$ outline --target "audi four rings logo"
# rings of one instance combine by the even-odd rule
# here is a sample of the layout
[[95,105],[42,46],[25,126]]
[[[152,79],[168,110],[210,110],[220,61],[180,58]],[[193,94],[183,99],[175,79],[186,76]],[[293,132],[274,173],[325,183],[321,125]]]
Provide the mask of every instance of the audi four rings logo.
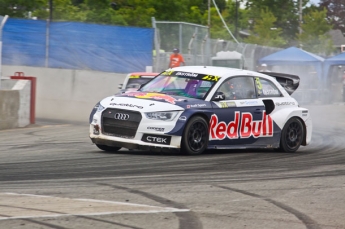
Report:
[[129,118],[129,114],[118,113],[117,112],[114,116],[115,119],[120,120],[128,120]]

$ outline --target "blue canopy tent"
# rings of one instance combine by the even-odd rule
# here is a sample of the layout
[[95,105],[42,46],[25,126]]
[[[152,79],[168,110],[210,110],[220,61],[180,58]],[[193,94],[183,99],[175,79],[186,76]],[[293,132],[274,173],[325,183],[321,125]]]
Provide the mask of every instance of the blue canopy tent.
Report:
[[[323,66],[324,58],[321,57],[314,54],[295,47],[292,47],[285,49],[269,55],[258,60],[258,63],[261,64],[265,63],[269,66],[286,66],[290,67],[290,69],[295,66],[295,67],[312,66],[316,72],[317,76],[320,81],[325,81],[326,78],[324,77],[323,72]],[[284,72],[287,73],[292,73],[290,72]]]
[[339,54],[335,56],[329,58],[324,61],[324,77],[328,77],[331,66],[336,65],[340,66],[341,65],[345,65],[345,52],[340,54]]

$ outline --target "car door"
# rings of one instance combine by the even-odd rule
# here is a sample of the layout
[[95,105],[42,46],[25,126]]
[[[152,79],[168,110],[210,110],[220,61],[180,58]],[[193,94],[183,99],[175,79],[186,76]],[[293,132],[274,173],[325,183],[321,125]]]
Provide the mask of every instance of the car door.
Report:
[[225,80],[218,88],[212,100],[212,105],[214,113],[211,117],[209,129],[209,145],[212,149],[212,146],[219,148],[238,148],[241,144],[245,147],[248,145],[254,145],[261,136],[269,134],[271,128],[268,124],[272,121],[267,122],[267,116],[265,113],[265,106],[262,100],[257,98],[257,91],[255,85],[254,77],[250,76],[236,76]]

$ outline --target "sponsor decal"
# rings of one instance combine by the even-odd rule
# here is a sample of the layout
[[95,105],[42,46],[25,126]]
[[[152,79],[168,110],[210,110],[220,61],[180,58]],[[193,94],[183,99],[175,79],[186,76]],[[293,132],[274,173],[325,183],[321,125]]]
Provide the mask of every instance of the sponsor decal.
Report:
[[264,89],[262,90],[264,95],[279,95],[280,94],[278,90],[274,89]]
[[176,101],[184,101],[184,99],[175,99],[174,97],[167,95],[159,93],[155,93],[137,92],[130,92],[122,94],[123,96],[127,96],[139,98],[148,99],[163,100],[172,104],[175,104]]
[[203,80],[212,81],[218,81],[220,77],[218,76],[211,75],[207,75],[202,78]]
[[197,73],[183,72],[176,72],[175,76],[176,75],[177,76],[181,76],[194,77],[198,77],[198,74]]
[[157,144],[170,145],[171,137],[171,136],[154,135],[149,134],[145,134],[143,135],[141,140],[145,142]]
[[295,102],[276,102],[275,105],[280,106],[286,106],[295,105]]
[[122,106],[131,107],[135,107],[140,109],[144,109],[142,108],[144,107],[136,105],[132,104],[118,103],[110,103],[111,106]]
[[262,120],[253,120],[252,114],[247,112],[240,113],[239,110],[235,112],[234,120],[228,123],[223,122],[225,121],[218,122],[218,116],[214,114],[212,115],[210,120],[209,135],[210,140],[222,140],[226,138],[232,139],[247,138],[252,137],[256,138],[261,137],[273,137],[273,121],[270,115],[266,115],[266,111],[263,111]]
[[258,103],[258,101],[256,100],[248,100],[244,101],[240,101],[240,104],[243,105],[257,105]]
[[171,75],[175,72],[173,71],[169,70],[171,71],[165,71],[161,74],[164,75]]
[[187,108],[197,108],[206,107],[206,104],[190,104],[192,105],[187,105]]
[[140,75],[132,75],[128,78],[140,78]]
[[220,106],[221,108],[236,107],[236,103],[234,102],[220,102]]
[[156,127],[147,127],[148,130],[153,130],[157,131],[164,132],[164,129],[166,128]]

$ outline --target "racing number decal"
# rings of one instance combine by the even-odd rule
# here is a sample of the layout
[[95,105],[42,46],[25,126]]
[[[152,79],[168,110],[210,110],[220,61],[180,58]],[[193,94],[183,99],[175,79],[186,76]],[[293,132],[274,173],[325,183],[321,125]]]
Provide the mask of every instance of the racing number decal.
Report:
[[132,75],[128,78],[140,78],[140,75]]
[[203,80],[214,81],[218,81],[220,77],[218,76],[211,75],[207,75],[202,78]]
[[259,77],[256,77],[255,80],[256,86],[258,90],[258,94],[261,95],[262,93],[262,85]]
[[165,71],[161,74],[164,75],[172,75],[173,72],[174,74],[174,71]]

